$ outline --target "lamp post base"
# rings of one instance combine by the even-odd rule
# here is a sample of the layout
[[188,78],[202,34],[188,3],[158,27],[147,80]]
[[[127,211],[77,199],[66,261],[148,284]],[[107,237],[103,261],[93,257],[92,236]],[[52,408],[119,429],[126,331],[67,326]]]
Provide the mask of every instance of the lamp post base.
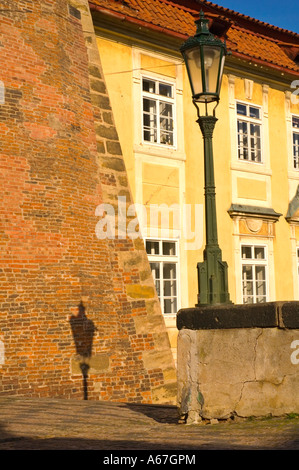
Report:
[[204,261],[197,264],[198,276],[198,304],[195,306],[200,306],[216,304],[223,304],[232,303],[230,300],[230,296],[228,290],[228,278],[227,274],[228,266],[226,262],[222,260],[222,255],[221,250],[218,245],[206,247],[204,254]]

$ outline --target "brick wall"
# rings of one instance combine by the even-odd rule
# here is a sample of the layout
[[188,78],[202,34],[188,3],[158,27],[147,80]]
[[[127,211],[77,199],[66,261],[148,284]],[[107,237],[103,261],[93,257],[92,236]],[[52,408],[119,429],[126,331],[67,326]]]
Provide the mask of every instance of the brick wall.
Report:
[[128,203],[132,202],[125,167],[102,72],[88,5],[85,0],[71,2],[71,8],[66,0],[16,1],[2,1],[1,13],[0,58],[1,66],[0,77],[5,87],[5,103],[0,105],[0,214],[0,339],[5,358],[0,363],[0,395],[15,394],[30,396],[48,396],[138,402],[175,403],[176,377],[168,339],[142,241],[128,238],[111,240],[97,238],[95,228],[99,218],[95,214],[96,207],[103,202],[116,205],[117,196],[125,194]]

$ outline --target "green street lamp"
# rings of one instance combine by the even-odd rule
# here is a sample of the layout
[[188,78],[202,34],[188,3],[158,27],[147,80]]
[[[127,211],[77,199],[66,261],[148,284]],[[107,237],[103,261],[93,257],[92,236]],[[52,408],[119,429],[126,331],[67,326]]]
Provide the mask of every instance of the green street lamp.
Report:
[[[180,49],[184,59],[191,87],[193,104],[197,107],[198,121],[203,136],[204,146],[205,205],[206,243],[204,254],[204,261],[197,264],[198,276],[198,306],[216,304],[230,303],[227,274],[227,263],[222,260],[222,253],[218,243],[216,208],[216,199],[214,175],[213,150],[212,140],[214,128],[216,123],[215,110],[218,105],[225,58],[227,54],[226,45],[209,31],[208,22],[202,11],[199,20],[196,21],[197,29],[195,36],[187,39]],[[212,115],[208,115],[208,103],[217,102]],[[199,103],[205,103],[205,115],[200,115]]]

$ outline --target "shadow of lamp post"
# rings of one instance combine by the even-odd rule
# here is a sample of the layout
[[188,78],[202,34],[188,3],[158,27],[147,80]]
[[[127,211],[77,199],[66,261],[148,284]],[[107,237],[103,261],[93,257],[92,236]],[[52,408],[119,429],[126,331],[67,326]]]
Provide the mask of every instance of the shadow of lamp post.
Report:
[[93,341],[94,335],[97,330],[94,324],[91,320],[87,318],[85,308],[81,301],[77,307],[73,309],[73,314],[70,319],[70,323],[73,336],[75,342],[76,352],[78,356],[79,364],[83,379],[83,388],[84,400],[88,400],[88,372],[90,368],[90,360],[92,355],[92,351]]
[[[216,199],[214,175],[213,148],[212,140],[214,128],[216,123],[215,110],[219,102],[224,63],[227,52],[225,43],[210,33],[208,26],[208,20],[201,11],[200,18],[196,21],[197,29],[195,36],[188,38],[180,49],[184,59],[191,87],[193,102],[197,109],[198,123],[202,133],[204,145],[205,206],[206,244],[204,251],[204,261],[197,264],[198,278],[198,306],[217,304],[230,303],[227,274],[227,263],[222,260],[222,253],[218,243],[216,208]],[[212,115],[208,115],[208,104],[216,103]],[[200,114],[199,104],[205,104],[205,115]]]

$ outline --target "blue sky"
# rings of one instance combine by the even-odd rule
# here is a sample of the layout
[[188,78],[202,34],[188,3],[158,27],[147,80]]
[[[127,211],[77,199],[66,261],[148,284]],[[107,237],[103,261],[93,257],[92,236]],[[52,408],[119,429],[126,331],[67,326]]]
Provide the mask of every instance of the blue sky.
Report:
[[288,0],[283,2],[280,0],[251,0],[247,1],[233,0],[214,0],[214,3],[226,8],[229,8],[243,14],[248,15],[256,19],[269,23],[273,25],[299,33],[299,0]]

